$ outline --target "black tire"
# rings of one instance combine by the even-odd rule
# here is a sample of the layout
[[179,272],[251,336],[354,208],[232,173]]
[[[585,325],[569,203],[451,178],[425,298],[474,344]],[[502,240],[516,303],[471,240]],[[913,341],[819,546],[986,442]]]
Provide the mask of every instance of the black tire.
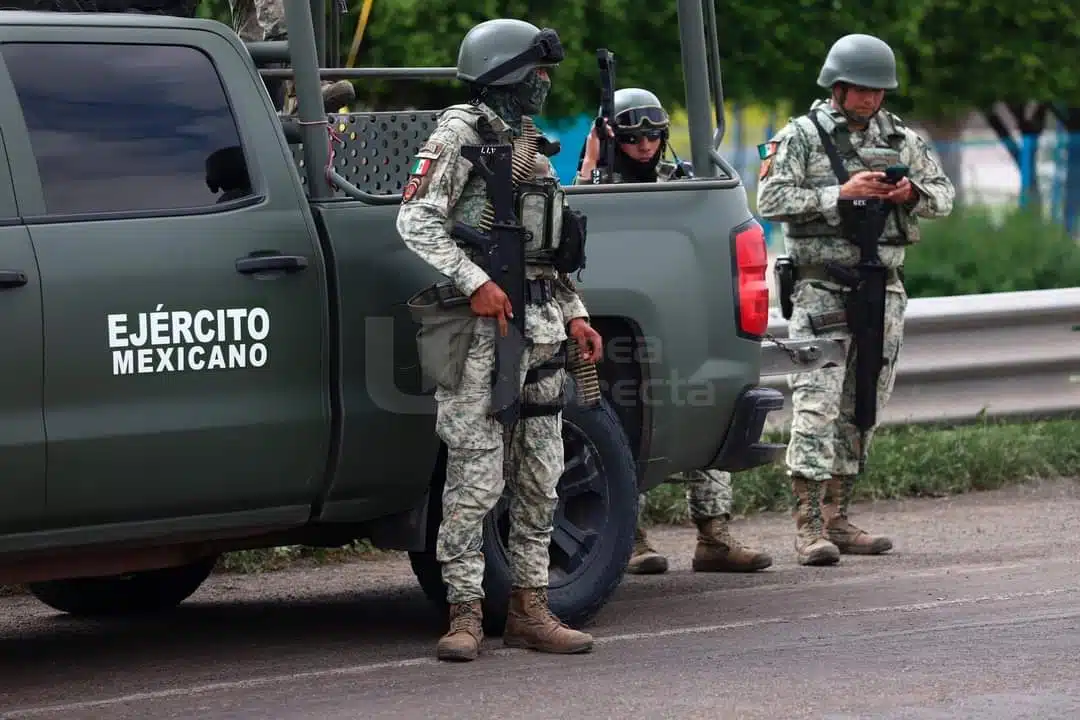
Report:
[[217,558],[208,557],[187,565],[106,577],[78,578],[30,583],[28,588],[36,598],[54,609],[79,617],[101,617],[134,615],[158,612],[174,608],[193,594],[212,572]]
[[[567,464],[558,486],[559,502],[556,511],[550,554],[551,558],[548,593],[551,610],[569,626],[581,628],[593,618],[614,593],[623,578],[633,547],[638,505],[637,481],[634,458],[625,433],[606,399],[590,409],[577,404],[573,381],[567,383],[568,394],[562,429]],[[483,552],[485,557],[484,627],[488,635],[500,635],[505,624],[511,583],[506,541],[509,527],[507,494],[484,522]],[[441,609],[446,609],[445,590],[433,547],[424,552],[410,553],[411,566],[426,596]],[[441,486],[433,487],[429,518],[429,537],[434,539],[441,517]]]

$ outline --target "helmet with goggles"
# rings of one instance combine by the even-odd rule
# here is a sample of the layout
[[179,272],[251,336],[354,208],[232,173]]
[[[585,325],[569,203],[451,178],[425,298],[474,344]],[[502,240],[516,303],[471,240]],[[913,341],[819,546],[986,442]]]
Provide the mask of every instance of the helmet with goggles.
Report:
[[640,88],[625,88],[615,91],[613,99],[614,119],[609,123],[616,133],[632,131],[666,130],[670,124],[670,118],[655,94]]
[[525,21],[504,18],[482,22],[470,29],[461,42],[457,62],[457,78],[479,85],[490,86],[513,85],[523,81],[534,68],[555,66],[564,59],[564,53],[557,33],[551,29],[542,29]]

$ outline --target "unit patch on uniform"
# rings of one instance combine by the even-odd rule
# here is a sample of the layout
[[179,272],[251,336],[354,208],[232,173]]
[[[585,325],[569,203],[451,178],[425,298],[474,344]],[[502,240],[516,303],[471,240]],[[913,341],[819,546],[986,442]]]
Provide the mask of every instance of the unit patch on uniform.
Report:
[[422,180],[420,176],[412,175],[404,187],[402,194],[402,202],[408,202],[413,198],[420,187]]
[[441,154],[444,148],[444,144],[436,141],[428,140],[420,149],[416,156],[431,159],[437,159]]
[[758,145],[759,156],[762,162],[761,163],[759,173],[759,180],[764,179],[770,171],[774,156],[775,156],[779,143],[775,142],[766,142]]

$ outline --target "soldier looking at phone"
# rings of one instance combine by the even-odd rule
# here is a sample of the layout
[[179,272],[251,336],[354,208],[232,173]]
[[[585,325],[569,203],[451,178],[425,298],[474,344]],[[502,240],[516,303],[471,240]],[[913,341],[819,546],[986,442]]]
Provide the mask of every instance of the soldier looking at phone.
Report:
[[879,554],[892,549],[891,539],[859,529],[847,517],[856,475],[867,455],[870,433],[862,434],[854,424],[854,355],[845,303],[849,291],[827,267],[856,267],[860,251],[843,234],[838,200],[856,198],[882,198],[890,212],[879,239],[878,258],[888,268],[884,316],[883,368],[877,378],[877,410],[879,418],[892,392],[902,338],[907,299],[903,281],[904,248],[919,241],[918,218],[939,218],[951,213],[955,191],[926,141],[883,106],[886,91],[898,88],[894,52],[884,41],[870,35],[854,34],[839,38],[829,51],[816,82],[831,94],[813,103],[808,114],[792,120],[759,149],[760,165],[757,210],[764,219],[783,222],[787,256],[776,259],[778,290],[791,338],[827,337],[849,339],[847,367],[833,367],[791,376],[793,416],[786,461],[795,499],[795,548],[798,561],[808,566],[837,564],[840,553]]

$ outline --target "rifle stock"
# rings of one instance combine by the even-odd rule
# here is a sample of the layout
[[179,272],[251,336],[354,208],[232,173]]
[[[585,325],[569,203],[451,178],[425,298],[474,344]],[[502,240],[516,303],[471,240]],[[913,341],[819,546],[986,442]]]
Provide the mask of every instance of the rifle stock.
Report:
[[604,117],[613,126],[614,118],[615,68],[616,63],[614,54],[603,48],[597,50],[597,58],[600,74],[601,95],[600,116],[593,122],[600,140],[601,156],[603,163],[603,171],[600,162],[593,171],[593,183],[610,183],[614,169],[615,155],[615,144],[613,139],[608,136],[607,129],[604,124]]
[[494,212],[494,219],[487,233],[459,222],[453,226],[450,235],[474,247],[483,258],[484,269],[492,279],[509,297],[513,312],[507,335],[496,334],[495,365],[492,382],[491,413],[504,427],[511,427],[520,417],[521,403],[520,397],[522,361],[526,347],[525,328],[525,285],[524,228],[517,219],[514,208],[514,192],[512,172],[512,144],[494,145],[466,145],[461,148],[461,155],[473,164],[475,170],[484,178],[488,200]]

